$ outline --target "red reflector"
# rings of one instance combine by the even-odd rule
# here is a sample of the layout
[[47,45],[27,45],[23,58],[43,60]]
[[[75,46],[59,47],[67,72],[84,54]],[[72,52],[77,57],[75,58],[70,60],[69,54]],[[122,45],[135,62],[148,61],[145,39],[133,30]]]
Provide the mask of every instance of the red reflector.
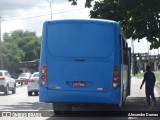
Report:
[[44,75],[42,75],[41,78],[41,79],[45,80],[43,79],[46,79],[46,76]]
[[0,80],[5,80],[5,77],[0,77]]
[[115,77],[114,76],[113,81],[117,81],[118,79],[119,78]]

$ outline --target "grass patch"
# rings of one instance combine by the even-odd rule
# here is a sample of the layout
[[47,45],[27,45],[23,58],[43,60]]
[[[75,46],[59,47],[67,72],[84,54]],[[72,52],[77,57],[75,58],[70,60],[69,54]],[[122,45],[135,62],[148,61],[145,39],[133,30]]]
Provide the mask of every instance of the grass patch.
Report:
[[156,84],[159,88],[160,86],[160,71],[156,72],[154,72],[156,77],[157,83]]
[[134,77],[141,78],[143,78],[144,73],[139,73],[134,76]]
[[[154,72],[156,77],[156,86],[160,87],[160,71],[156,71],[158,72]],[[139,73],[134,76],[141,79],[143,79],[144,73]]]

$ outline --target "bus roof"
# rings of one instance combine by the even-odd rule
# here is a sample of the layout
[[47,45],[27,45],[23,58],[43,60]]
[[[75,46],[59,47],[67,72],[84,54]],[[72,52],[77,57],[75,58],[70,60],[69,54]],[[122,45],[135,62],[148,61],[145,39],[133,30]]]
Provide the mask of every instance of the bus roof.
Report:
[[54,23],[52,22],[57,23],[61,23],[72,22],[73,23],[74,22],[85,23],[89,22],[90,24],[93,23],[94,25],[95,22],[101,24],[110,24],[108,23],[119,25],[118,22],[112,20],[100,19],[94,19],[90,18],[92,19],[65,19],[55,20],[51,20],[44,22],[47,23]]

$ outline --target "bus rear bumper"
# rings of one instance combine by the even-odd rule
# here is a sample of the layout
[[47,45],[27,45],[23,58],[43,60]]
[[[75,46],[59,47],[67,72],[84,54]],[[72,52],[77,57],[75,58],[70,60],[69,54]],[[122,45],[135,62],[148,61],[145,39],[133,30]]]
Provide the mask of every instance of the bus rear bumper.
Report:
[[92,92],[86,91],[65,91],[53,90],[43,89],[43,91],[42,93],[40,89],[40,102],[47,102],[52,103],[56,102],[71,103],[90,103],[107,104],[119,104],[120,102],[120,93],[117,91],[101,91],[95,92],[97,91]]

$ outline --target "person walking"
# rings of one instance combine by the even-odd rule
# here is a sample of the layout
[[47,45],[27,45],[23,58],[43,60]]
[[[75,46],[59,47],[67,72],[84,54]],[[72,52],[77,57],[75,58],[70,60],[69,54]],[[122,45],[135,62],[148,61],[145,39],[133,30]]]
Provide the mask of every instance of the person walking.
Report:
[[156,80],[155,75],[151,70],[150,66],[147,66],[146,69],[146,71],[144,75],[144,78],[140,87],[141,90],[143,85],[145,82],[145,87],[146,97],[148,105],[150,105],[151,104],[150,97],[151,96],[155,106],[156,104],[156,100],[154,94],[154,88]]

